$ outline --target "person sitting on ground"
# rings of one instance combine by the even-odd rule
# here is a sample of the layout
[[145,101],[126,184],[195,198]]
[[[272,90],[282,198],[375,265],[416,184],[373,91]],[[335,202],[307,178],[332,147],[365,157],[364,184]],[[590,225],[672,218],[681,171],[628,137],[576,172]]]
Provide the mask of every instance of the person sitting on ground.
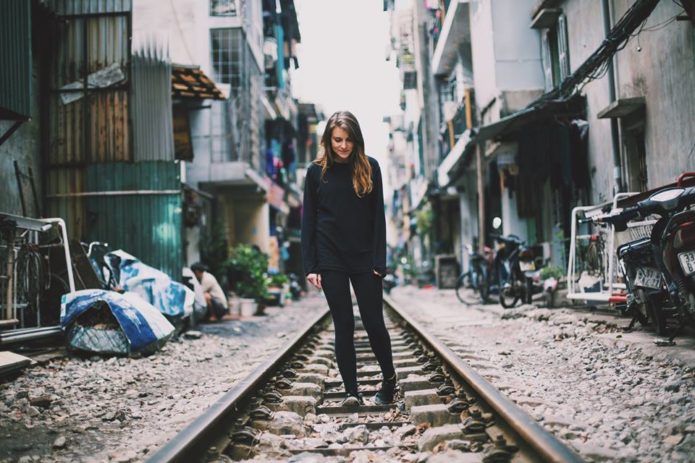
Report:
[[207,305],[208,310],[205,319],[211,321],[222,318],[228,311],[228,302],[225,294],[214,275],[207,271],[207,267],[203,264],[199,262],[191,265],[191,269],[202,288]]

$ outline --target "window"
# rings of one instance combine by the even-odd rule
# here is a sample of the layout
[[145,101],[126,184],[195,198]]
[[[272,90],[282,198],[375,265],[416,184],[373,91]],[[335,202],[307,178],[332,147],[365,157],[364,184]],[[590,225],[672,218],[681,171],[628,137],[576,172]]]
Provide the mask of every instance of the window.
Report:
[[210,16],[237,16],[238,13],[237,0],[210,0]]
[[565,14],[560,14],[555,22],[547,28],[541,29],[542,51],[542,61],[545,77],[546,91],[556,88],[570,73],[567,23]]
[[622,155],[623,174],[628,190],[637,192],[646,191],[648,183],[646,146],[645,131],[645,121],[644,110],[643,108],[629,115],[620,119],[623,146],[624,148]]
[[238,29],[225,28],[227,29],[211,29],[211,44],[212,62],[216,80],[217,82],[231,84],[232,88],[239,88],[240,82],[242,48],[241,31]]

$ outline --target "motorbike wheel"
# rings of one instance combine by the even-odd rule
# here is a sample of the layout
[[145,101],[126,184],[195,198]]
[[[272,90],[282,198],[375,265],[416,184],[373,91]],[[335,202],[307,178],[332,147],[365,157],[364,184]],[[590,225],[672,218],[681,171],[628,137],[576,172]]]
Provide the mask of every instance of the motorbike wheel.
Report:
[[650,296],[646,294],[644,296],[644,304],[648,319],[656,333],[660,336],[669,336],[673,333],[668,327],[667,318],[666,314],[660,303]]
[[479,274],[478,289],[482,303],[486,304],[490,303],[490,283],[487,272],[486,268],[482,268]]
[[519,300],[519,296],[514,289],[513,285],[504,285],[504,284],[500,286],[499,297],[500,304],[505,308],[512,308],[516,305]]

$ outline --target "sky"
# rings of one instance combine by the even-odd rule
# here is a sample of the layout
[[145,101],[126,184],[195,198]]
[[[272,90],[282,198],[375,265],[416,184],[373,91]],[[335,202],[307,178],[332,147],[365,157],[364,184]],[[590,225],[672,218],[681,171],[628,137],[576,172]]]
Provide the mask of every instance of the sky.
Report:
[[390,48],[389,15],[383,11],[383,3],[379,0],[294,0],[302,40],[298,47],[299,69],[291,71],[292,94],[302,102],[321,104],[327,119],[334,111],[349,110],[356,116],[362,129],[367,154],[378,159],[384,172],[387,159],[388,126],[382,120],[384,116],[399,113],[400,80],[393,60],[385,61]]

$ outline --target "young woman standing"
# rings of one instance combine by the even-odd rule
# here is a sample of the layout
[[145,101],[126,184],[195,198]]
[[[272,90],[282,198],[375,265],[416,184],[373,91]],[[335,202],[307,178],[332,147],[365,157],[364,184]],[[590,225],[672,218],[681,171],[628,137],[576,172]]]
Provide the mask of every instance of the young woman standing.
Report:
[[374,399],[377,404],[393,403],[396,384],[396,376],[392,358],[390,337],[384,323],[382,291],[382,279],[386,272],[385,260],[386,254],[385,219],[381,173],[377,161],[365,154],[364,141],[358,121],[350,112],[342,111],[332,115],[327,122],[321,141],[321,154],[308,168],[305,183],[301,237],[304,269],[308,281],[323,291],[330,309],[335,328],[335,354],[346,392],[343,406],[357,406],[364,403],[358,391],[356,357],[353,337],[354,327],[350,283],[354,289],[361,318],[368,335],[370,344],[382,371],[383,379],[381,387]]

